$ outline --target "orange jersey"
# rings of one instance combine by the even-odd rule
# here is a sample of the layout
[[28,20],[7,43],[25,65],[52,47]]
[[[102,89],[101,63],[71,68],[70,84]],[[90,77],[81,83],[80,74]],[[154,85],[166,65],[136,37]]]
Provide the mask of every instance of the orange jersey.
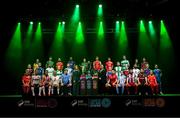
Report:
[[100,70],[101,68],[101,62],[99,61],[94,61],[94,69],[96,70]]
[[155,75],[149,75],[148,78],[149,84],[152,85],[156,85],[157,84]]

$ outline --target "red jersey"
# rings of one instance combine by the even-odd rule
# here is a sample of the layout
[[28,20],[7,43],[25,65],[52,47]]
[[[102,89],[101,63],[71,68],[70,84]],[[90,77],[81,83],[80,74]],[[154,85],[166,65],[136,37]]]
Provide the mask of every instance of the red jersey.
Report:
[[125,76],[128,76],[129,72],[129,70],[124,70],[123,72]]
[[106,71],[110,71],[110,67],[112,70],[113,66],[113,62],[111,61],[107,61],[106,64]]
[[112,74],[108,76],[109,81],[110,79],[110,84],[113,85],[113,83],[117,81],[117,75],[116,74]]
[[148,78],[149,84],[152,85],[156,85],[157,84],[155,75],[149,75]]
[[138,76],[139,80],[139,81],[141,84],[145,84],[146,80],[145,82],[145,75],[141,73],[140,72]]
[[24,75],[22,78],[22,80],[25,84],[30,83],[31,79],[32,78],[28,75]]
[[132,86],[135,84],[135,81],[132,75],[133,74],[128,74],[127,78],[128,80],[128,84]]
[[101,68],[101,62],[99,61],[94,61],[94,69],[96,70],[100,70]]
[[57,70],[63,70],[63,62],[57,62],[56,64]]

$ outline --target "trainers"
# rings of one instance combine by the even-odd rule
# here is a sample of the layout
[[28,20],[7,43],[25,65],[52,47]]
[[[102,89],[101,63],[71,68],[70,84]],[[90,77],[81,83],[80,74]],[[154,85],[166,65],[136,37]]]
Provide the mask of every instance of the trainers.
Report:
[[72,96],[71,92],[70,94],[69,92],[68,95]]

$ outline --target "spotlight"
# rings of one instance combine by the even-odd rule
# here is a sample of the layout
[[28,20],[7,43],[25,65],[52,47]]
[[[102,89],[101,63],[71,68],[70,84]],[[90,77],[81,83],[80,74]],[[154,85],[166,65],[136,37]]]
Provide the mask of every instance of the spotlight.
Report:
[[63,21],[62,24],[65,24],[65,21]]
[[30,24],[33,25],[33,22],[31,20]]
[[101,9],[102,5],[102,4],[100,4],[99,6]]
[[76,5],[76,8],[79,8],[79,5]]
[[119,24],[119,21],[116,21],[117,24]]

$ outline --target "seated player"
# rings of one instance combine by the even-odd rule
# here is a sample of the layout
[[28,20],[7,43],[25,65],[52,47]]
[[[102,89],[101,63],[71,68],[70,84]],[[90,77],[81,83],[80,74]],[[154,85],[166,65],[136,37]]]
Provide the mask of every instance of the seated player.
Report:
[[72,83],[71,82],[72,78],[71,80],[71,75],[68,74],[68,70],[66,68],[64,71],[64,75],[63,73],[60,79],[61,87],[62,87],[62,91],[61,95],[65,95],[63,94],[67,92],[69,96],[70,95],[71,96],[72,95],[71,93],[71,89]]
[[113,66],[113,62],[112,62],[110,57],[109,57],[107,62],[105,63],[106,67],[106,71],[112,70]]
[[35,70],[35,71],[32,76],[31,81],[31,87],[32,95],[35,96],[35,89],[38,88],[39,90],[39,94],[37,95],[41,96],[41,78],[38,74],[38,70]]
[[29,71],[27,68],[26,71],[22,78],[23,88],[23,93],[27,95],[28,93],[29,95],[30,88],[31,76],[29,75]]
[[118,79],[116,74],[114,70],[112,70],[112,74],[108,76],[107,80],[106,87],[109,87],[110,92],[109,90],[110,94],[115,95],[116,95],[116,89],[117,79]]
[[155,64],[155,68],[154,71],[153,71],[156,77],[156,78],[158,85],[158,89],[160,94],[163,94],[162,89],[161,81],[162,73],[160,69],[159,69],[157,64]]
[[60,83],[59,76],[57,76],[56,71],[53,71],[53,76],[51,78],[51,93],[54,94],[54,88],[58,89],[57,90],[57,94],[59,95],[60,89],[59,91],[60,87],[59,85]]
[[[93,95],[97,95],[98,93],[98,85],[99,79],[98,74],[99,73],[95,72],[92,77],[92,91],[93,89],[92,93]],[[86,79],[88,79],[87,77]],[[89,74],[90,74],[90,73],[89,72]]]
[[144,94],[148,95],[148,85],[147,87],[148,83],[147,78],[144,74],[144,70],[142,69],[141,69],[139,74],[138,75],[138,91],[139,95],[144,95]]
[[70,75],[72,77],[74,67],[73,66],[73,70],[69,63],[67,63],[67,68],[65,68],[67,71],[68,75]]
[[52,95],[50,94],[51,92],[51,79],[49,75],[48,76],[48,72],[46,69],[45,73],[42,78],[42,86],[43,94],[45,97],[46,93],[45,91],[47,87],[48,90],[48,96]]
[[122,70],[120,73],[120,75],[118,75],[118,79],[116,89],[117,94],[119,95],[120,93],[119,91],[121,90],[121,95],[125,94],[124,93],[124,89],[126,80],[126,76],[124,74]]
[[117,62],[117,66],[115,67],[116,75],[119,76],[120,76],[121,72],[121,69],[120,62]]
[[137,65],[134,65],[133,70],[133,77],[135,81],[136,85],[137,87],[138,85],[138,76],[140,72],[140,71],[137,67]]
[[156,94],[158,93],[158,84],[156,80],[156,76],[154,75],[152,70],[151,69],[150,74],[148,77],[148,82],[151,89],[151,94],[155,95]]
[[112,74],[112,68],[110,66],[108,70],[106,73],[106,77],[108,78],[108,76]]
[[106,94],[107,91],[105,85],[107,83],[106,70],[105,70],[103,65],[101,65],[101,69],[98,75],[99,77],[99,82],[98,86],[99,84],[99,89],[98,89],[100,94]]
[[126,84],[128,94],[137,94],[137,85],[135,79],[134,77],[133,79],[133,71],[131,68],[130,71],[128,75],[126,81],[127,79]]

